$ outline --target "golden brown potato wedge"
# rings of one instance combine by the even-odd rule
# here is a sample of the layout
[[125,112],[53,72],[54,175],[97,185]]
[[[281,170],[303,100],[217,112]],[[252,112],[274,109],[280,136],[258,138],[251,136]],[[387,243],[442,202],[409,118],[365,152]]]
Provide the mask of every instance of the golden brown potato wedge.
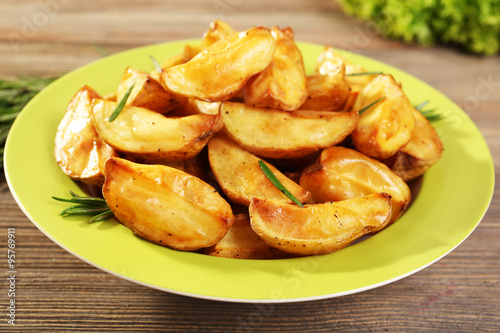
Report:
[[324,74],[320,74],[309,76],[307,78],[307,92],[308,96],[305,102],[300,108],[304,110],[335,111],[346,110],[346,104],[351,94],[349,86],[344,77],[345,69],[342,63],[341,66],[335,71]]
[[117,103],[99,99],[95,99],[93,105],[93,118],[96,130],[106,142],[117,150],[126,154],[127,158],[140,162],[161,164],[165,162],[192,158],[202,150],[210,138],[214,134],[222,127],[221,115],[212,115],[202,114],[178,118],[169,118],[148,109],[130,106],[125,106],[117,118],[111,122],[107,120],[116,108]]
[[213,256],[229,258],[246,259],[275,259],[292,257],[291,255],[281,251],[269,245],[260,238],[251,228],[248,214],[237,214],[235,217],[234,224],[223,239],[211,247],[202,250],[202,253]]
[[104,178],[103,172],[105,163],[107,159],[113,156],[117,156],[115,150],[105,143],[99,136],[94,127],[92,120],[92,99],[101,97],[96,92],[88,86],[84,86],[74,95],[69,104],[66,112],[58,127],[55,140],[55,148],[54,152],[56,161],[63,171],[65,173],[72,178],[89,184],[102,185]]
[[129,87],[134,84],[133,88],[126,102],[127,105],[135,106],[149,109],[150,110],[161,113],[165,113],[177,107],[185,102],[185,98],[181,96],[177,96],[166,91],[161,83],[146,73],[137,70],[131,67],[128,67],[123,75],[122,80],[118,88],[116,100],[120,102]]
[[227,100],[234,96],[245,84],[250,77],[260,72],[268,66],[273,56],[276,42],[267,28],[257,27],[238,33],[233,34],[214,43],[186,63],[168,68],[162,71],[162,80],[168,91],[188,97],[192,97],[211,102]]
[[103,196],[116,217],[123,225],[132,230],[135,234],[152,242],[179,250],[189,251],[211,246],[215,244],[223,238],[233,223],[234,217],[230,206],[217,192],[214,188],[196,177],[166,166],[137,164],[120,158],[112,158],[106,163]]
[[415,127],[410,140],[408,144],[403,147],[397,152],[393,158],[393,163],[390,168],[405,181],[409,181],[416,178],[424,173],[434,164],[440,159],[444,149],[441,141],[433,126],[430,123],[419,111],[414,110],[413,114],[415,119]]
[[362,66],[349,60],[332,47],[325,47],[324,51],[320,55],[317,60],[316,67],[316,73],[319,74],[324,75],[328,73],[335,72],[340,66],[344,65],[345,67],[346,80],[352,92],[358,92],[372,80],[377,75],[351,75],[356,74],[369,72]]
[[392,207],[391,223],[395,221],[405,210],[411,199],[411,193],[407,184],[397,175],[383,163],[355,150],[343,147],[331,147],[323,150],[317,162],[304,170],[300,179],[300,185],[312,193],[312,198],[315,203],[322,203],[332,201],[341,201],[383,192],[391,195]]
[[210,23],[209,28],[204,34],[202,38],[201,45],[201,49],[205,49],[216,42],[238,32],[229,25],[229,24],[221,20],[215,20]]
[[[261,159],[243,149],[227,137],[222,135],[217,135],[211,139],[208,145],[208,155],[211,168],[221,188],[224,192],[231,202],[245,206],[249,205],[253,197],[261,199],[271,199],[291,203],[293,202],[271,183],[271,182],[265,175],[258,164]],[[310,193],[288,178],[268,162],[264,162],[271,170],[282,184],[302,203],[307,201],[310,197]]]
[[296,205],[286,204],[268,200],[253,199],[249,211],[252,229],[268,244],[285,252],[301,255],[313,255],[330,253],[344,248],[362,236],[380,230],[386,226],[390,218],[392,207],[389,194],[379,193],[363,197],[337,202],[333,202],[321,204],[307,205],[302,208]]
[[301,110],[292,112],[251,107],[243,103],[223,102],[221,106],[221,113],[224,124],[224,128],[229,137],[249,152],[262,157],[275,158],[295,158],[302,157],[338,143],[351,133],[356,126],[358,119],[358,111],[347,112],[311,111]]
[[304,103],[307,97],[307,84],[302,55],[293,39],[293,31],[289,28],[282,30],[276,27],[271,27],[271,33],[276,40],[276,48],[270,65],[260,73],[252,78],[247,84],[244,89],[244,95],[245,103],[257,107],[261,107],[277,109],[289,111],[296,110]]
[[387,158],[393,155],[400,149],[408,143],[412,135],[415,123],[413,113],[413,107],[398,83],[394,79],[391,75],[379,75],[360,91],[353,108],[358,111],[362,110],[378,100],[384,98],[361,114],[356,128],[351,135],[353,142],[357,149],[369,156],[381,159]]

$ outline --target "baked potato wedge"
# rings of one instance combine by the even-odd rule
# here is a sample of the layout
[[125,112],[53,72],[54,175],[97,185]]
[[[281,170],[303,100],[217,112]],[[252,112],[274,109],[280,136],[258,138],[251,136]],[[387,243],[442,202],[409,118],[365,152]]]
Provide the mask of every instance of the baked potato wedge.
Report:
[[331,253],[347,246],[362,236],[380,230],[386,226],[390,218],[392,207],[389,194],[378,193],[363,197],[337,202],[310,205],[306,205],[302,208],[296,205],[282,203],[269,200],[253,199],[249,209],[250,218],[252,229],[268,244],[282,251],[299,255],[314,255]]
[[378,102],[360,115],[359,121],[355,129],[351,135],[352,140],[356,148],[367,155],[373,157],[380,159],[384,159],[393,155],[410,141],[414,129],[415,123],[413,113],[414,108],[400,86],[391,75],[379,75],[359,92],[353,108],[359,111],[369,106],[373,103]]
[[[265,175],[258,164],[261,159],[245,150],[224,135],[218,134],[209,141],[208,146],[208,155],[211,168],[221,188],[231,202],[248,207],[253,197],[261,199],[271,199],[288,203],[293,202],[271,183],[271,182]],[[310,193],[288,178],[272,165],[264,161],[282,184],[302,203],[307,201],[310,197]]]
[[238,32],[229,25],[229,24],[221,20],[215,20],[210,23],[209,28],[203,35],[201,43],[201,49],[205,49],[216,42]]
[[317,74],[324,75],[328,73],[335,72],[340,66],[344,65],[345,67],[346,80],[352,92],[358,92],[372,80],[377,75],[351,75],[353,74],[366,73],[367,71],[364,67],[351,61],[334,49],[334,48],[327,46],[317,59],[315,70]]
[[405,181],[413,180],[423,174],[440,159],[444,149],[442,142],[432,124],[418,111],[414,109],[413,113],[415,121],[415,127],[410,140],[407,144],[398,151],[392,159],[391,169]]
[[221,113],[224,124],[224,129],[230,138],[246,150],[256,155],[267,158],[299,158],[339,143],[351,133],[356,126],[358,119],[358,111],[346,112],[312,111],[305,110],[295,111],[284,111],[252,107],[242,103],[224,102],[221,106]]
[[98,93],[88,86],[82,86],[77,92],[70,101],[65,114],[58,127],[55,139],[55,147],[54,152],[56,161],[64,173],[72,178],[89,184],[102,185],[104,178],[104,164],[109,157],[117,156],[116,151],[108,145],[99,136],[94,127],[92,120],[92,100],[100,97]]
[[177,250],[190,251],[214,245],[224,237],[234,222],[234,217],[231,207],[218,193],[214,188],[198,178],[173,168],[161,165],[147,165],[139,164],[120,158],[112,158],[106,162],[103,192],[104,198],[118,220],[137,235],[154,243],[169,247]]
[[185,102],[185,98],[181,96],[177,96],[166,91],[161,83],[148,74],[140,71],[128,66],[123,75],[122,80],[117,90],[116,100],[119,101],[123,98],[128,88],[133,84],[134,84],[133,88],[126,102],[127,105],[135,106],[149,109],[163,114],[177,107]]
[[110,146],[123,153],[128,158],[139,162],[160,164],[169,161],[189,159],[198,154],[208,142],[211,136],[221,129],[222,123],[220,115],[214,115],[202,114],[178,118],[169,118],[148,109],[130,106],[125,106],[118,117],[111,123],[107,120],[116,108],[117,103],[100,99],[95,99],[93,105],[93,119],[97,132]]
[[345,68],[342,63],[337,70],[324,74],[311,75],[307,77],[307,98],[300,108],[304,110],[331,111],[337,111],[346,110],[346,103],[351,95],[350,88],[345,79]]
[[276,41],[276,48],[271,62],[267,68],[260,73],[251,78],[244,89],[244,99],[246,104],[257,107],[277,109],[288,111],[297,110],[305,101],[307,97],[307,88],[306,77],[302,55],[293,38],[293,31],[289,28],[281,30],[277,27],[271,27],[270,31]]
[[211,102],[228,100],[241,90],[249,79],[266,68],[272,60],[276,43],[268,28],[256,27],[242,32],[233,34],[216,42],[185,63],[163,70],[161,74],[162,82],[168,91],[187,97],[192,97]]
[[243,259],[278,259],[291,257],[291,255],[281,251],[269,245],[260,238],[251,228],[248,214],[237,214],[235,216],[234,223],[224,238],[214,245],[201,251],[204,254],[220,257]]
[[382,192],[390,195],[392,204],[392,214],[390,222],[394,222],[405,210],[411,199],[411,193],[407,184],[397,175],[383,163],[355,150],[343,147],[331,147],[322,151],[316,163],[305,169],[300,178],[300,185],[311,192],[313,202],[318,203],[347,200]]

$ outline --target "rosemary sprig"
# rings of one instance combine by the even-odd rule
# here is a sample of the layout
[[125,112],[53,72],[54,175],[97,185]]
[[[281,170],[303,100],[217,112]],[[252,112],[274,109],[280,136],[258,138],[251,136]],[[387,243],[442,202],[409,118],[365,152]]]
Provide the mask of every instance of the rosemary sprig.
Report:
[[160,73],[162,72],[162,68],[161,66],[155,58],[151,55],[150,54],[150,58],[154,65],[157,72],[158,71]]
[[113,216],[113,214],[106,202],[103,198],[91,197],[84,197],[80,196],[73,192],[74,191],[69,190],[71,197],[70,199],[56,197],[52,196],[53,199],[58,201],[71,203],[75,204],[61,211],[60,214],[62,216],[85,215],[95,215],[88,221],[92,223],[106,220]]
[[14,80],[6,80],[0,79],[0,170],[3,166],[3,148],[9,131],[14,121],[28,102],[39,92],[45,87],[56,79],[55,77],[47,78],[42,78],[25,76],[21,76]]
[[356,76],[371,75],[375,75],[384,74],[381,72],[358,72],[360,73],[355,73],[345,74],[345,76]]
[[110,55],[110,53],[100,45],[96,44],[94,47],[95,51],[102,57],[106,57]]
[[271,182],[274,186],[301,208],[303,207],[303,205],[291,192],[286,189],[274,174],[265,163],[261,160],[259,160],[258,164],[265,175]]
[[386,98],[385,96],[384,96],[380,98],[370,104],[359,111],[358,113],[361,114],[366,111],[373,106],[382,100]]
[[430,121],[434,121],[438,120],[443,119],[443,118],[442,114],[438,113],[437,113],[435,108],[431,109],[423,110],[423,108],[430,102],[427,100],[416,106],[414,106],[414,108],[427,118]]
[[135,84],[135,79],[130,86],[127,89],[123,97],[120,101],[116,108],[108,119],[109,122],[111,122],[115,120],[121,112],[123,109],[125,105],[127,100],[130,95]]

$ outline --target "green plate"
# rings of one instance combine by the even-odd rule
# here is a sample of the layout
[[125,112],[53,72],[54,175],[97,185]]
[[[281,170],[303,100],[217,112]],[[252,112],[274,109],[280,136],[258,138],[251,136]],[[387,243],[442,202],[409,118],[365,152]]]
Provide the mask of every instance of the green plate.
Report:
[[[103,95],[115,90],[126,67],[130,66],[147,71],[154,69],[150,56],[160,60],[180,52],[186,43],[198,43],[200,40],[184,40],[139,48],[107,57],[76,70],[58,79],[40,93],[27,105],[13,125],[6,144],[4,167],[8,183],[14,198],[31,221],[52,240],[70,253],[100,269],[133,282],[153,288],[178,294],[214,300],[245,302],[287,302],[313,300],[351,294],[384,285],[412,274],[437,261],[458,246],[476,227],[486,212],[492,196],[494,184],[494,168],[490,152],[481,134],[465,113],[455,104],[430,86],[399,70],[368,58],[345,52],[346,56],[372,70],[390,73],[402,83],[411,101],[415,104],[422,102],[423,96],[430,101],[429,107],[436,107],[445,118],[434,123],[446,149],[441,160],[428,171],[423,178],[419,194],[409,209],[399,221],[375,235],[333,254],[303,258],[276,260],[243,260],[220,258],[193,253],[175,251],[140,239],[113,219],[100,223],[88,224],[88,217],[60,217],[59,212],[67,206],[50,198],[68,196],[68,189],[83,194],[79,187],[60,170],[54,159],[53,151],[56,129],[71,98],[81,86],[88,85]],[[324,46],[299,42],[306,64],[307,71],[311,72],[315,61]]]

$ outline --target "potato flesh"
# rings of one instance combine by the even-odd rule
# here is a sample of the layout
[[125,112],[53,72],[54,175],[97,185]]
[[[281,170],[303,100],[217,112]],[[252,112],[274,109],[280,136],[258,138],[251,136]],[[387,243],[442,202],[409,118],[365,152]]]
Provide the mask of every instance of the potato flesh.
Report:
[[238,33],[233,34],[216,42],[185,63],[162,71],[162,80],[168,91],[188,97],[192,97],[211,102],[223,101],[231,98],[242,88],[251,76],[260,72],[268,66],[273,56],[276,42],[268,29],[257,27]]
[[213,246],[203,250],[202,253],[213,256],[229,258],[246,259],[274,259],[291,257],[290,255],[275,248],[269,245],[260,238],[251,228],[248,214],[239,214],[235,216],[234,224],[223,239]]
[[[226,137],[218,135],[210,140],[208,147],[208,154],[211,167],[214,174],[219,184],[226,195],[233,203],[248,206],[253,197],[263,199],[271,199],[288,203],[293,202],[273,185],[263,172],[258,164],[261,159],[250,153],[244,150],[235,143]],[[302,188],[269,163],[264,162],[271,170],[282,184],[302,203],[307,201],[311,194]]]
[[100,96],[91,88],[84,85],[75,95],[70,102],[66,112],[58,127],[55,140],[55,150],[54,150],[56,161],[62,170],[70,177],[89,184],[101,185],[104,180],[104,164],[109,157],[117,155],[115,151],[100,138],[94,127],[92,120],[92,100]]
[[297,110],[306,100],[307,96],[306,78],[302,55],[295,43],[293,39],[293,32],[289,32],[283,31],[276,27],[271,27],[271,33],[276,40],[276,48],[270,65],[260,73],[254,76],[247,84],[244,89],[244,95],[245,103],[252,106],[260,107],[264,107],[289,111]]
[[118,220],[137,235],[152,242],[179,250],[190,251],[214,245],[223,238],[233,223],[234,219],[230,205],[220,196],[214,188],[197,178],[175,169],[166,166],[137,164],[123,159],[113,158],[106,163],[105,174],[106,178],[103,188],[104,198]]
[[395,161],[391,168],[397,174],[405,181],[409,181],[418,177],[424,173],[434,164],[440,159],[444,149],[441,141],[435,129],[425,117],[419,111],[414,110],[415,127],[410,140],[408,144],[401,148],[396,154],[394,158]]
[[322,152],[317,162],[304,170],[300,179],[300,185],[311,192],[313,202],[318,203],[346,200],[382,192],[390,195],[393,208],[390,222],[394,222],[405,210],[411,199],[411,193],[407,184],[384,164],[357,151],[342,147],[330,147]]
[[147,109],[129,106],[125,106],[119,115],[112,123],[107,120],[118,104],[114,102],[96,99],[93,104],[93,118],[96,129],[100,136],[111,146],[138,161],[160,163],[167,161],[181,160],[191,158],[198,154],[208,142],[211,136],[217,132],[222,126],[220,115],[208,115],[202,114],[179,118],[169,118]]
[[390,218],[392,207],[389,195],[382,193],[376,193],[365,197],[352,199],[339,202],[307,205],[302,208],[296,205],[285,204],[268,200],[253,199],[249,209],[252,229],[265,241],[270,245],[282,251],[299,255],[313,255],[330,253],[341,249],[347,246],[357,239],[364,235],[380,230],[386,226]]
[[221,106],[221,113],[224,124],[224,129],[228,136],[249,152],[262,157],[275,158],[295,158],[302,157],[340,142],[352,132],[358,121],[358,112],[299,111],[292,112],[257,108],[240,103],[224,102]]
[[413,115],[413,107],[399,85],[395,81],[391,75],[379,75],[360,91],[353,108],[359,111],[363,109],[383,97],[383,99],[368,109],[360,115],[358,124],[351,136],[354,144],[357,149],[369,156],[381,159],[387,158],[393,155],[401,148],[408,143],[412,135],[415,123]]
[[116,100],[119,101],[123,98],[128,88],[133,84],[135,84],[126,102],[127,105],[141,107],[161,113],[165,113],[177,107],[181,104],[185,102],[185,98],[171,94],[164,89],[161,83],[146,73],[141,72],[131,67],[128,67],[123,75],[122,80],[118,88]]

